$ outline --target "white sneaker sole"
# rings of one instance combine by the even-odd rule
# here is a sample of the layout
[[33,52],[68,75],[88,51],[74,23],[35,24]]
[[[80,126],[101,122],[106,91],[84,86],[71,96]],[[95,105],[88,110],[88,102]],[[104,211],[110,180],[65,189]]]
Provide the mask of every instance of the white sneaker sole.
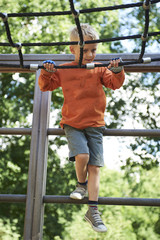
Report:
[[89,225],[90,224],[94,231],[99,232],[107,232],[107,229],[104,225],[104,229],[102,229],[95,227],[89,219],[85,216],[84,217],[84,218],[87,222],[88,220]]
[[79,194],[74,194],[76,193],[72,194],[71,192],[70,197],[70,198],[78,200],[82,200],[84,197]]

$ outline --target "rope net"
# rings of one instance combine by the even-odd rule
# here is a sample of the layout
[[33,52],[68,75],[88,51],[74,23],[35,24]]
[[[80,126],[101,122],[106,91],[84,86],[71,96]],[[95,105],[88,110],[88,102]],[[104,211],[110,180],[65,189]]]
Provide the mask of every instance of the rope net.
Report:
[[[1,43],[0,41],[0,46],[17,48],[18,53],[19,57],[19,64],[0,64],[0,67],[13,68],[21,68],[25,69],[36,70],[44,68],[42,65],[35,64],[25,65],[23,60],[22,47],[37,46],[52,46],[71,45],[75,45],[80,44],[80,51],[79,64],[75,66],[59,66],[55,65],[55,68],[59,69],[66,68],[88,68],[103,67],[107,67],[110,63],[102,64],[92,64],[92,67],[89,65],[91,64],[82,65],[83,53],[83,48],[84,44],[100,43],[118,41],[130,39],[136,39],[140,38],[142,42],[141,45],[141,50],[137,59],[133,61],[124,61],[119,63],[120,66],[131,65],[131,64],[150,63],[156,61],[160,61],[160,57],[158,58],[143,58],[145,52],[146,44],[148,37],[156,36],[160,35],[160,31],[154,32],[148,32],[149,26],[149,20],[150,6],[153,4],[159,3],[160,1],[156,0],[146,0],[142,2],[127,4],[123,4],[114,6],[94,8],[88,9],[79,10],[79,11],[75,9],[74,0],[69,0],[70,7],[70,11],[45,12],[25,13],[12,13],[8,14],[0,12],[0,16],[4,24],[6,33],[7,35],[8,43]],[[79,42],[75,41],[69,42],[58,42],[46,43],[48,42],[40,43],[14,43],[12,39],[8,18],[21,17],[35,17],[54,16],[58,15],[73,15],[75,23],[77,27],[80,41]],[[82,14],[94,12],[109,11],[113,10],[122,9],[132,8],[135,7],[143,7],[145,16],[144,30],[142,34],[131,35],[127,36],[117,37],[102,39],[86,41],[83,40],[83,36],[81,28],[80,23],[79,15]]]

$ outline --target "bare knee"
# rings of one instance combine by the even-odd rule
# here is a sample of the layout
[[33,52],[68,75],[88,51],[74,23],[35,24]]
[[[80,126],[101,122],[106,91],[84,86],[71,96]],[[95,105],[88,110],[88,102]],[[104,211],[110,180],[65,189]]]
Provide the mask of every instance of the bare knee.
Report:
[[80,161],[82,163],[86,163],[87,164],[89,160],[89,154],[79,154],[75,156],[75,160],[78,161]]
[[99,166],[92,165],[88,165],[88,173],[90,174],[91,173],[96,175],[99,174],[100,168]]

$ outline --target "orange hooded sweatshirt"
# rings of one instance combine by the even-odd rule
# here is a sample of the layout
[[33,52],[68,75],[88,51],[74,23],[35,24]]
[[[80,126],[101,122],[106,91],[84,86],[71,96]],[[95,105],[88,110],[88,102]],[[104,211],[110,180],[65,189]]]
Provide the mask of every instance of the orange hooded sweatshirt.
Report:
[[[64,101],[62,109],[62,118],[60,124],[63,129],[63,123],[79,129],[83,129],[89,127],[99,127],[105,125],[104,118],[104,114],[106,106],[106,97],[103,89],[103,85],[107,88],[114,89],[112,90],[118,89],[122,86],[125,77],[124,70],[116,74],[109,70],[105,67],[97,67],[93,69],[58,69],[55,73],[51,73],[46,71],[42,69],[39,79],[39,86],[41,91],[52,91],[58,87],[62,87],[64,97]],[[77,65],[76,62],[62,64],[65,65]]]

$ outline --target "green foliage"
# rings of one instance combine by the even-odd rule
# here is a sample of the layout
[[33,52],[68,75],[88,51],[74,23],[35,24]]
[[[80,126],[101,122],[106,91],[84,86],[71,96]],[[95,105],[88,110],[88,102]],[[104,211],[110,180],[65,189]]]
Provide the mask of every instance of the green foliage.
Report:
[[[122,206],[99,206],[99,209],[102,213],[102,217],[108,228],[108,233],[97,233],[92,230],[89,224],[82,220],[87,209],[84,205],[80,211],[73,214],[73,221],[67,223],[63,236],[61,239],[66,240],[87,240],[111,240],[109,239],[118,240],[116,239],[125,240],[129,239],[134,240],[149,240],[151,239],[158,240],[160,236],[159,228],[160,218],[160,212],[159,208],[153,207],[144,207]],[[148,171],[143,170],[139,176],[139,178],[136,174],[128,181],[123,174],[115,171],[108,170],[104,168],[101,173],[100,196],[103,197],[128,197],[159,198],[160,196],[159,192],[157,190],[160,186],[160,177],[159,173],[160,169],[155,169]]]
[[[28,43],[29,42],[48,42],[65,41],[69,41],[68,35],[71,26],[75,25],[74,18],[70,15],[60,16],[38,17],[23,17],[9,18],[9,24],[13,41],[14,42]],[[69,2],[64,0],[62,1],[55,0],[54,5],[40,0],[36,1],[28,1],[23,3],[19,0],[20,1],[6,1],[6,4],[0,2],[1,12],[8,13],[25,13],[36,12],[65,11],[70,9]],[[118,19],[118,10],[113,12],[111,11],[107,12],[95,13],[81,14],[80,19],[81,23],[86,22],[94,26],[100,34],[100,38],[106,38],[116,36],[119,28]],[[59,53],[64,52],[69,53],[69,48],[64,46],[57,46],[53,47],[23,47],[23,53]],[[108,0],[102,1],[83,1],[76,1],[77,8],[80,9],[102,7],[110,4]],[[8,42],[5,31],[5,27],[2,23],[2,29],[0,30],[1,38],[1,42]],[[105,53],[109,51],[111,47],[111,42],[99,47],[99,51]],[[7,48],[1,47],[1,53],[16,53],[17,50],[9,47]],[[118,0],[115,4],[121,3],[121,0]],[[117,51],[113,48],[112,46],[112,51]],[[94,18],[97,21],[93,21]]]
[[[125,110],[125,115],[129,117],[133,121],[133,125],[139,125],[145,129],[159,129],[160,125],[160,118],[159,114],[160,104],[159,105],[160,99],[159,93],[160,83],[160,75],[155,73],[149,73],[145,74],[141,74],[140,76],[136,75],[129,79],[130,85],[125,84],[122,91],[127,92],[126,96],[122,99],[127,100],[129,98],[132,103],[127,106],[126,103]],[[148,170],[156,166],[159,166],[159,162],[160,142],[158,137],[156,138],[136,138],[134,143],[131,143],[130,148],[131,146],[135,156],[134,160],[132,157],[128,158],[124,164],[132,173],[134,167],[142,166],[144,168]],[[137,76],[139,80],[137,82],[136,78]]]
[[[127,16],[127,18],[122,17],[120,20],[120,24],[121,28],[120,27],[122,34],[124,31],[126,36],[127,35],[141,34],[144,32],[145,18],[145,11],[143,7],[139,7],[141,8],[134,8],[123,10],[123,12],[126,12]],[[152,4],[150,7],[149,20],[150,18],[149,27],[149,32],[154,32],[159,31],[158,25],[159,27],[160,23],[160,17],[159,6],[158,4]],[[146,52],[153,52],[152,49],[153,47],[155,53],[156,52],[154,48],[154,44],[156,44],[156,49],[159,49],[159,40],[159,36],[155,37],[149,37],[147,42],[146,45]],[[133,51],[134,52],[139,52],[141,48],[141,39],[133,39],[135,40],[131,40],[129,46],[129,52]],[[121,16],[126,16],[125,14]],[[126,48],[127,46],[127,45],[126,43]],[[155,40],[156,38],[156,42]],[[127,42],[125,41],[127,43],[129,43]]]
[[[47,185],[46,194],[49,195],[69,195],[70,191],[75,187],[76,183],[76,178],[75,174],[74,165],[71,163],[67,163],[63,166],[62,166],[59,158],[56,153],[56,151],[52,151],[50,147],[49,152],[48,166],[47,179]],[[54,236],[62,236],[66,223],[66,222],[70,222],[72,219],[72,213],[77,210],[81,208],[81,206],[60,204],[47,204],[45,207],[44,228],[44,235],[43,239],[47,240]],[[63,225],[62,223],[63,220]],[[55,226],[57,227],[52,227]]]
[[[15,76],[16,75],[10,74],[4,74],[0,73],[0,103],[1,101],[0,108],[0,112],[1,116],[0,121],[0,127],[16,127],[16,123],[20,126],[27,126],[27,116],[32,112],[33,104],[34,89],[35,75],[31,74],[19,74]],[[21,83],[22,80],[25,80],[25,82]],[[15,78],[16,80],[13,79]]]
[[[1,194],[26,194],[27,184],[27,180],[28,166],[30,141],[29,137],[7,137],[3,139],[2,149],[0,153],[1,154],[0,169],[0,190]],[[1,203],[0,214],[0,218],[3,219],[3,223],[4,225],[9,223],[11,227],[13,233],[16,232],[22,235],[23,233],[24,216],[25,210],[25,205],[23,204],[16,205],[16,204]]]
[[19,239],[20,235],[15,232],[16,228],[16,227],[14,228],[10,227],[10,222],[6,220],[6,222],[4,225],[3,221],[0,220],[0,240],[8,240]]

